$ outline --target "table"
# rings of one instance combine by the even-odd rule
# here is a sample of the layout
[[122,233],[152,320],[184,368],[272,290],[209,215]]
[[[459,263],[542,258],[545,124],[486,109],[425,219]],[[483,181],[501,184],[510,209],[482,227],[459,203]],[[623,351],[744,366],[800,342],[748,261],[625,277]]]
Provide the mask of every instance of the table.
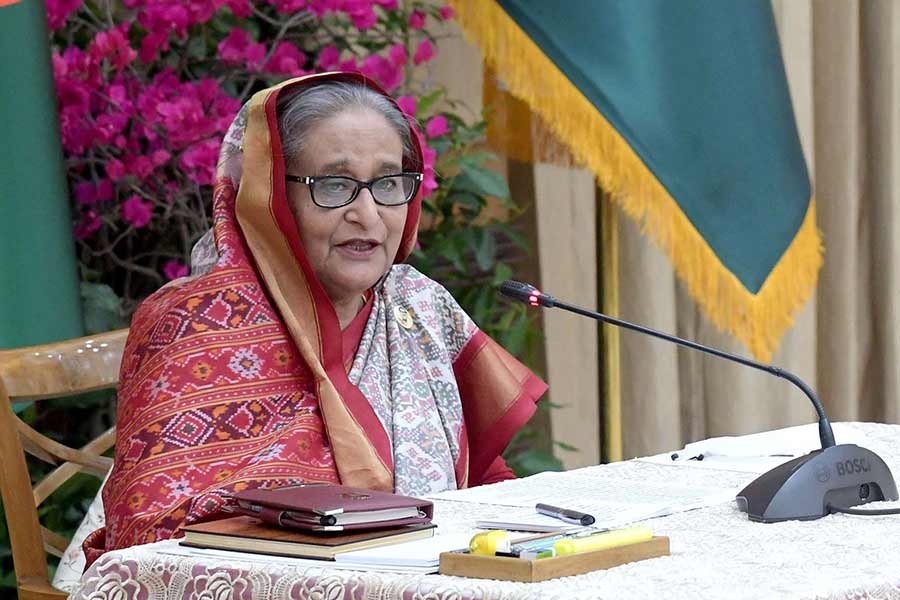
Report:
[[[302,567],[260,558],[225,560],[206,557],[169,556],[160,552],[170,541],[111,552],[99,559],[85,574],[71,599],[188,598],[197,600],[315,598],[328,599],[380,599],[435,600],[563,598],[900,598],[900,516],[864,517],[833,515],[815,521],[768,524],[753,523],[730,502],[723,504],[649,520],[655,534],[669,536],[672,555],[577,576],[530,584],[429,575],[341,571],[320,567]],[[669,464],[638,459],[572,471],[572,477],[593,477],[626,485],[631,481],[661,480],[710,487],[740,486],[756,477],[751,473],[693,465],[683,462]],[[900,479],[900,425],[846,423],[834,424],[839,444],[842,430],[865,436],[867,447],[880,455]],[[479,515],[492,513],[496,507],[438,499],[435,504],[435,520],[446,532],[468,528]],[[898,501],[878,506],[900,506]]]

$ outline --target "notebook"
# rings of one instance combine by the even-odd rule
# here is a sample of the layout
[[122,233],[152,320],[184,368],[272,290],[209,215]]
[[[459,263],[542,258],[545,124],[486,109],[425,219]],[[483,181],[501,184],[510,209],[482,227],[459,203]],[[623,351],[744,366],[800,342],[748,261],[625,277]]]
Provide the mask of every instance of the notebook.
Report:
[[242,515],[220,520],[188,525],[182,528],[184,535],[180,542],[182,546],[248,552],[274,555],[334,560],[337,553],[366,549],[433,537],[435,525],[429,523],[408,525],[342,534],[312,533],[286,529],[265,523],[255,518]]
[[239,512],[256,517],[271,524],[310,531],[336,531],[390,527],[402,525],[427,523],[431,520],[433,508],[431,501],[391,493],[347,486],[326,484],[301,484],[277,488],[248,490],[234,494]]

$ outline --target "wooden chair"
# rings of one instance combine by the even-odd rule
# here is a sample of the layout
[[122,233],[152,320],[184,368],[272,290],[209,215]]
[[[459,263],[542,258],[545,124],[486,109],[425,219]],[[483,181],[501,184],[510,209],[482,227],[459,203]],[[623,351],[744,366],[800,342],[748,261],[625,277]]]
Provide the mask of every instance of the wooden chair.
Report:
[[[43,527],[38,520],[37,507],[69,478],[81,471],[104,477],[111,466],[113,460],[101,455],[115,444],[115,427],[111,428],[81,448],[72,449],[39,433],[19,419],[12,409],[12,402],[64,397],[116,386],[127,329],[45,345],[0,351],[0,485],[17,581],[18,597],[22,600],[66,598],[66,594],[50,585],[46,552],[61,556],[70,540]],[[25,451],[57,467],[33,486],[26,463]]]

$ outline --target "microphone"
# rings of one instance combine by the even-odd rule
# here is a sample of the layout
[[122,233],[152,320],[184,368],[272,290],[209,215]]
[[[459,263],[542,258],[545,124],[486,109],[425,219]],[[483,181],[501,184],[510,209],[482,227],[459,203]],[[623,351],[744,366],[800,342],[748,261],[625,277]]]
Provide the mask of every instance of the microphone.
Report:
[[832,428],[821,402],[811,388],[797,376],[785,370],[646,327],[563,302],[529,284],[508,279],[498,287],[502,295],[536,307],[559,308],[606,323],[641,333],[750,367],[789,381],[801,390],[810,400],[818,417],[818,427],[821,449],[791,460],[763,474],[744,488],[736,497],[739,509],[747,513],[750,520],[764,522],[817,519],[843,508],[880,500],[897,500],[898,494],[892,474],[882,459],[870,450],[851,444],[836,445]]

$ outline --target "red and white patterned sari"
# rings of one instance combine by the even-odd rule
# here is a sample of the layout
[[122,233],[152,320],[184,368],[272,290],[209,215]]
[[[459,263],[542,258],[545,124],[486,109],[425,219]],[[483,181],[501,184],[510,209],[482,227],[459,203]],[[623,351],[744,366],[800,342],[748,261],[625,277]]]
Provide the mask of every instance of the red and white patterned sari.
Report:
[[[275,114],[277,94],[287,86],[313,85],[326,80],[352,80],[382,91],[360,75],[321,74],[293,80],[254,95],[233,124],[223,144],[214,199],[215,266],[201,276],[174,282],[147,299],[135,313],[121,368],[115,465],[103,492],[107,526],[90,535],[84,545],[88,565],[105,551],[173,537],[183,525],[220,516],[233,491],[311,481],[336,482],[415,495],[476,485],[508,476],[499,456],[515,432],[530,418],[547,385],[478,329],[443,287],[402,263],[415,244],[422,197],[411,201],[396,264],[372,291],[363,313],[342,333],[334,309],[306,259],[285,194],[284,165]],[[416,144],[416,160],[404,169],[421,169],[421,152]]]

